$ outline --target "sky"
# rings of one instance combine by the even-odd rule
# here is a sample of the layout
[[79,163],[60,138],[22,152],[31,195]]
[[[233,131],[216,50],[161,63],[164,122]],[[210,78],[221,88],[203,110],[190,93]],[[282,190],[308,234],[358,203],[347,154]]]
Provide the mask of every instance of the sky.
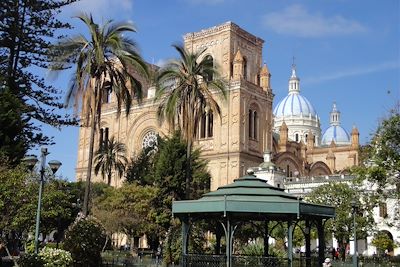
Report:
[[[137,42],[144,59],[151,63],[159,64],[177,56],[171,44],[182,42],[184,33],[199,31],[228,21],[232,21],[247,31],[265,40],[263,51],[263,59],[267,64],[272,75],[271,82],[274,95],[274,106],[287,95],[292,61],[294,56],[301,85],[301,92],[313,105],[321,119],[322,132],[329,127],[329,113],[332,107],[332,102],[336,102],[341,114],[341,124],[349,133],[354,124],[358,127],[360,134],[360,143],[366,145],[379,122],[400,99],[400,1],[396,0],[305,0],[301,1],[245,0],[110,0],[83,0],[65,8],[60,15],[61,20],[71,23],[75,28],[66,34],[73,35],[79,33],[87,34],[86,29],[74,16],[83,12],[93,14],[96,22],[101,23],[108,20],[133,22],[138,32],[132,35]],[[53,136],[56,144],[48,147],[50,154],[47,160],[56,159],[64,163],[58,174],[69,180],[75,180],[75,168],[77,157],[79,127],[68,127],[58,130],[45,126],[43,130],[45,134]],[[66,91],[70,74],[66,71],[56,79],[49,77],[49,82]],[[72,108],[62,112],[73,113]],[[39,148],[31,153],[39,154]]]

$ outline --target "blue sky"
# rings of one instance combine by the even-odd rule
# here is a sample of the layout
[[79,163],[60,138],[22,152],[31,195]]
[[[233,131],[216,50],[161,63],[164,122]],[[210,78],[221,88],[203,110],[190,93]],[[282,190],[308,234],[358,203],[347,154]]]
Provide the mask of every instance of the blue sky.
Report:
[[[301,80],[302,94],[308,98],[320,116],[323,131],[329,126],[329,113],[335,100],[341,113],[342,126],[350,131],[354,123],[360,131],[360,142],[365,145],[381,118],[385,116],[400,98],[400,1],[396,0],[319,0],[290,1],[226,0],[83,0],[66,8],[60,16],[62,20],[72,23],[76,28],[68,33],[86,33],[81,23],[71,17],[81,12],[92,12],[97,22],[112,19],[116,21],[127,20],[132,21],[139,31],[132,36],[138,43],[143,57],[150,62],[159,63],[176,56],[170,44],[182,41],[182,37],[185,33],[197,31],[223,23],[227,21],[232,21],[249,32],[265,40],[263,57],[272,74],[271,82],[275,96],[274,107],[287,93],[287,86],[293,55],[296,59],[297,73]],[[44,127],[45,133],[54,137],[55,145],[49,147],[49,159],[57,159],[64,162],[59,174],[70,180],[74,180],[77,149],[78,128],[64,128],[60,131]],[[66,90],[69,73],[64,73],[56,80],[50,81],[60,88]],[[72,109],[64,112],[72,113]],[[38,150],[32,152],[38,154]]]

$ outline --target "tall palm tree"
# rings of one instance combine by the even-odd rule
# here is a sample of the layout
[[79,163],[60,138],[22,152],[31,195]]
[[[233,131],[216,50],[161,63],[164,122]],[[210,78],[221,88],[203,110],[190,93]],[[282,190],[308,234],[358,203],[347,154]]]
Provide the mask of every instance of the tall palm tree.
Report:
[[95,167],[95,173],[97,176],[100,171],[104,181],[107,177],[107,184],[111,185],[112,170],[116,170],[120,178],[125,170],[127,164],[126,151],[126,146],[122,143],[114,140],[114,136],[109,139],[111,140],[106,140],[104,144],[100,146],[100,148],[96,151],[94,159]]
[[145,63],[138,53],[136,43],[123,33],[136,31],[133,25],[125,23],[113,23],[109,21],[102,26],[95,23],[91,15],[81,15],[77,17],[88,27],[90,35],[89,39],[82,35],[80,35],[63,40],[53,47],[53,70],[61,70],[75,65],[75,71],[72,76],[71,83],[67,96],[67,103],[73,103],[77,111],[81,106],[82,118],[85,126],[90,128],[89,154],[83,212],[85,216],[89,214],[89,202],[94,144],[94,138],[96,130],[99,126],[102,109],[102,105],[105,94],[113,92],[117,100],[117,114],[120,114],[122,102],[127,116],[129,112],[132,102],[132,97],[136,97],[139,101],[142,96],[142,90],[141,85],[132,75],[129,71],[130,66],[147,77],[148,73],[147,67]]
[[162,120],[166,119],[171,127],[178,125],[187,143],[187,151],[186,156],[188,160],[188,164],[186,172],[186,179],[185,183],[186,199],[190,199],[190,158],[192,146],[195,136],[197,127],[204,113],[208,110],[220,115],[220,108],[214,97],[219,96],[226,98],[225,84],[221,78],[213,61],[212,57],[204,56],[205,49],[194,53],[186,51],[184,47],[180,45],[173,45],[181,57],[170,62],[164,67],[160,69],[157,79],[158,89],[156,95],[156,100],[161,100],[158,111],[159,118]]

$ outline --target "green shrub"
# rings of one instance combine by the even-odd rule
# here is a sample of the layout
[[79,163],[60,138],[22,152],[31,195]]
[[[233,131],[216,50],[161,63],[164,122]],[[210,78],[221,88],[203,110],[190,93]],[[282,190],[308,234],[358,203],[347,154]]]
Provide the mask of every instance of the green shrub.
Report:
[[[57,244],[58,243],[50,242],[45,245],[46,248],[50,248],[57,249]],[[60,246],[60,243],[58,248],[61,249],[63,248]]]
[[44,265],[44,261],[36,254],[32,253],[28,253],[24,254],[19,258],[18,263],[20,267],[43,267]]
[[45,247],[39,252],[39,256],[44,262],[44,267],[67,267],[72,265],[73,260],[70,252],[60,249],[51,248]]
[[257,243],[251,243],[247,244],[242,247],[242,253],[243,255],[252,256],[263,256],[264,252],[264,244],[260,242],[255,242]]
[[103,227],[95,219],[88,217],[77,220],[78,221],[72,224],[66,233],[63,248],[71,253],[73,260],[74,266],[96,267],[101,265],[101,254],[102,248],[105,243],[105,232]]

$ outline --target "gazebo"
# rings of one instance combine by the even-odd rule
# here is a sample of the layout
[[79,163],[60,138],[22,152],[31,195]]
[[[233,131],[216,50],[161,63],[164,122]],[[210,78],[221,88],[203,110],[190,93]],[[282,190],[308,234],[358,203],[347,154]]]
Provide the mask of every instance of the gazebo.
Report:
[[[302,231],[305,237],[305,251],[306,267],[311,266],[311,246],[310,229],[314,224],[318,232],[319,247],[318,252],[318,266],[322,266],[325,256],[324,223],[335,216],[335,209],[329,206],[306,203],[299,198],[284,192],[284,189],[275,187],[256,177],[251,173],[235,180],[233,183],[220,187],[216,190],[205,194],[198,200],[173,201],[172,210],[174,216],[179,218],[182,223],[182,266],[225,266],[229,267],[244,266],[246,261],[246,257],[232,254],[235,229],[242,223],[249,221],[259,221],[264,222],[264,256],[255,261],[256,257],[247,258],[247,260],[252,260],[251,266],[293,266],[293,235],[294,227],[301,221],[305,221]],[[202,219],[219,223],[222,233],[216,233],[216,255],[200,255],[188,254],[188,240],[190,228],[193,222]],[[268,228],[271,221],[287,223],[287,245],[288,255],[287,259],[280,259],[268,256]],[[221,234],[225,234],[226,248],[225,254],[219,254]]]

